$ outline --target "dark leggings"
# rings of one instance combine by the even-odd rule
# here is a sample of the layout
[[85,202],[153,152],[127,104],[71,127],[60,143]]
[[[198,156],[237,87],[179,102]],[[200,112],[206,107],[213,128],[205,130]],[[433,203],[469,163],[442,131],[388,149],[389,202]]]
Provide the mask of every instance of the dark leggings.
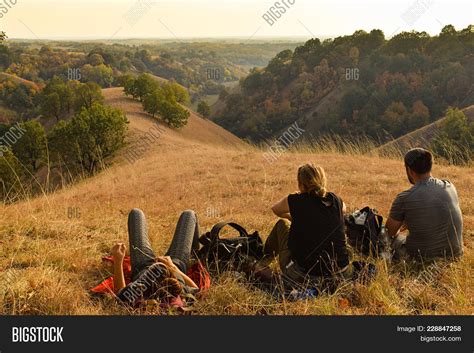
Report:
[[[132,272],[132,281],[136,280],[141,272],[145,270],[151,265],[156,262],[156,257],[151,247],[148,235],[145,214],[139,209],[134,209],[129,213],[128,222],[128,229],[130,245],[130,252]],[[180,215],[171,244],[165,256],[170,256],[174,263],[182,272],[186,273],[188,264],[192,250],[198,247],[199,230],[197,217],[194,211],[190,210],[186,210]]]

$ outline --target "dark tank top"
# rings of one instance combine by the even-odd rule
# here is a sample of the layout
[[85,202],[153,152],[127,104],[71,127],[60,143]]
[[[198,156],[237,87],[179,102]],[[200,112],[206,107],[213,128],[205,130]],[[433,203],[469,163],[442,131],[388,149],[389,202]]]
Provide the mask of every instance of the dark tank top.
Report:
[[328,193],[324,200],[329,206],[326,205],[320,197],[306,193],[292,194],[288,196],[288,201],[292,220],[288,242],[288,246],[293,260],[309,274],[317,276],[327,276],[339,271],[349,264],[349,260],[344,229],[344,220],[342,210],[342,201],[339,197],[332,193]]

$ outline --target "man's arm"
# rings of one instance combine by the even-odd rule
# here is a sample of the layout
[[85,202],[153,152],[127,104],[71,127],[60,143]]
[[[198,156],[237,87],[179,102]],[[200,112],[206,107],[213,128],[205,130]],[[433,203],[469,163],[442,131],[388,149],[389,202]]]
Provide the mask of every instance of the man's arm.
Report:
[[403,194],[399,194],[393,202],[390,210],[390,214],[387,220],[386,225],[387,230],[390,237],[394,238],[402,228],[406,228],[404,223],[405,217],[405,212],[403,204],[403,200],[404,196]]
[[389,217],[386,223],[386,227],[388,231],[389,236],[392,238],[394,238],[398,233],[404,222],[402,221],[397,221],[390,217]]
[[291,221],[291,217],[288,200],[288,197],[284,197],[279,201],[272,206],[272,210],[276,216],[287,219]]

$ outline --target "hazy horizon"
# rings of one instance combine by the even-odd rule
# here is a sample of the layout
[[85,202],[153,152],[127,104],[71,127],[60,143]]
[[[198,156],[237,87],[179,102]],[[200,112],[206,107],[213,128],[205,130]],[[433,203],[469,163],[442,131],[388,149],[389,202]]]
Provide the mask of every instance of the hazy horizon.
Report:
[[332,37],[351,34],[358,29],[369,31],[375,28],[383,30],[387,38],[399,32],[412,30],[425,31],[432,35],[438,34],[444,25],[451,24],[459,30],[473,23],[473,6],[471,1],[460,0],[456,2],[424,0],[380,1],[371,0],[360,3],[344,0],[317,2],[306,0],[279,0],[281,6],[286,5],[285,12],[278,18],[264,20],[263,16],[278,1],[260,1],[242,0],[236,1],[194,0],[169,1],[149,0],[120,0],[112,1],[70,0],[56,1],[24,0],[0,0],[0,28],[12,39],[76,40],[139,39],[181,40],[200,39],[299,39],[303,40],[313,37]]

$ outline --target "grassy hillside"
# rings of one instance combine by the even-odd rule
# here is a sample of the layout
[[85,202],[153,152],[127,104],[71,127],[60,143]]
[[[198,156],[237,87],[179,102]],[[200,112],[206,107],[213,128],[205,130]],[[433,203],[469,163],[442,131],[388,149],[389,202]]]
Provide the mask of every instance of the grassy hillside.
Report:
[[19,77],[15,75],[9,74],[4,72],[0,72],[0,82],[4,81],[5,80],[11,80],[18,84],[26,85],[27,86],[36,90],[39,90],[42,86],[32,81],[27,80]]
[[[414,145],[426,148],[430,148],[432,141],[438,134],[439,130],[446,118],[444,117],[432,123],[389,142],[379,147],[378,150],[381,154],[391,154],[398,151],[404,152]],[[470,121],[474,121],[474,106],[470,106],[462,110],[468,119]]]
[[[119,158],[113,166],[101,174],[59,192],[8,206],[0,206],[0,232],[2,236],[0,250],[0,312],[6,314],[119,314],[128,312],[110,299],[94,299],[89,296],[88,289],[110,274],[112,269],[99,261],[116,241],[127,241],[127,214],[132,207],[139,207],[147,213],[151,242],[157,253],[163,253],[169,244],[179,213],[185,209],[194,209],[198,214],[202,230],[206,230],[223,218],[234,220],[266,237],[276,220],[269,208],[273,201],[297,189],[295,181],[296,167],[305,161],[314,161],[327,169],[331,190],[341,195],[350,208],[371,205],[386,215],[391,201],[398,192],[408,187],[401,161],[365,156],[310,152],[288,152],[272,165],[266,162],[260,150],[243,144],[234,136],[217,126],[192,114],[186,127],[179,131],[166,130],[155,144],[149,145],[145,155],[132,165]],[[465,219],[466,258],[440,273],[434,284],[421,285],[411,270],[400,267],[388,267],[378,262],[379,274],[370,286],[346,286],[333,295],[295,303],[278,303],[268,296],[242,283],[234,276],[215,277],[212,289],[195,307],[196,314],[444,314],[469,314],[473,312],[473,289],[471,274],[474,256],[472,245],[474,230],[474,192],[472,186],[472,169],[449,166],[435,166],[435,176],[451,179],[458,188]],[[142,112],[139,104],[123,96],[120,89],[104,90],[108,103],[125,110],[130,121],[130,148],[140,141],[139,137],[153,127],[155,122]]]

